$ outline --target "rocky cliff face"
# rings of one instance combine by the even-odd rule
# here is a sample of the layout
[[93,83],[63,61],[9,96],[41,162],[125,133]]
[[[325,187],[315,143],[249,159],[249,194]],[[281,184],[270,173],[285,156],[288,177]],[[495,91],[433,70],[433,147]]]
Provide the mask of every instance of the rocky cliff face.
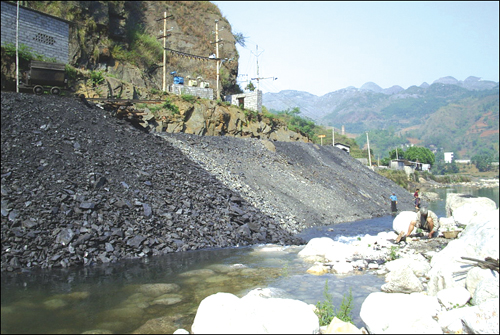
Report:
[[217,6],[207,1],[76,1],[64,2],[42,1],[27,1],[28,7],[66,19],[73,22],[70,29],[70,48],[69,63],[79,69],[99,71],[140,88],[148,88],[161,89],[163,78],[163,38],[163,22],[164,12],[167,12],[167,48],[182,52],[185,56],[181,56],[177,53],[167,51],[167,83],[172,85],[173,77],[169,73],[175,70],[179,76],[201,77],[210,83],[211,87],[216,87],[216,62],[186,56],[191,55],[207,57],[215,52],[215,20],[219,20],[219,57],[231,60],[223,63],[221,70],[222,94],[228,94],[236,85],[238,62],[238,55],[230,24],[221,14]]
[[213,136],[227,136],[249,138],[266,139],[276,141],[292,141],[311,142],[306,136],[290,130],[282,121],[245,110],[229,104],[205,99],[193,98],[186,102],[182,96],[169,95],[167,103],[158,105],[133,104],[103,103],[97,105],[112,112],[118,117],[129,121],[140,129],[152,132],[184,133],[189,134]]

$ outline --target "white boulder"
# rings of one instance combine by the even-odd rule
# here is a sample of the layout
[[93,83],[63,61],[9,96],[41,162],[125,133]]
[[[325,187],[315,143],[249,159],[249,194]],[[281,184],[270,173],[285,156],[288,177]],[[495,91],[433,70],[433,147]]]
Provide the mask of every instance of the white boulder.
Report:
[[407,233],[411,221],[415,220],[416,218],[417,213],[412,211],[402,211],[394,218],[393,223],[393,230],[399,233],[402,231],[405,233]]
[[424,289],[421,282],[415,275],[413,271],[407,266],[392,271],[387,274],[385,279],[387,283],[382,285],[381,290],[388,293],[405,293],[422,292]]
[[459,239],[452,240],[445,248],[434,256],[431,261],[431,270],[427,273],[430,278],[428,285],[428,294],[434,295],[441,289],[459,286],[465,287],[465,280],[467,271],[470,270],[470,263],[460,257],[468,257],[482,259],[489,257],[493,257],[499,254],[499,225],[498,210],[494,210],[479,216],[464,230]]
[[488,269],[482,269],[478,267],[474,267],[468,271],[466,278],[466,287],[473,297],[477,286],[482,280],[491,278],[496,280],[498,283],[499,277],[498,272],[492,271]]
[[468,290],[462,287],[455,287],[451,288],[444,289],[440,291],[436,295],[439,302],[447,309],[457,308],[463,306],[470,300],[471,296]]
[[492,200],[488,198],[484,197],[479,197],[471,196],[466,194],[452,193],[448,193],[446,197],[446,203],[445,207],[446,211],[446,216],[449,217],[453,216],[457,220],[459,219],[458,215],[455,215],[455,210],[462,206],[467,205],[468,210],[472,211],[470,214],[463,212],[467,217],[471,216],[475,216],[479,214],[484,211],[494,210],[497,209],[496,203]]
[[498,279],[493,278],[489,278],[481,281],[477,286],[471,303],[474,305],[479,305],[488,300],[492,298],[499,298],[499,283]]
[[425,276],[430,269],[431,268],[429,263],[423,256],[419,254],[413,255],[408,255],[404,257],[385,263],[387,270],[392,271],[397,269],[405,267],[409,267],[414,273],[417,277],[421,277]]
[[322,237],[320,238],[314,238],[310,240],[307,244],[298,254],[299,256],[304,257],[319,256],[324,257],[326,252],[330,249],[333,248],[336,242],[332,239],[327,237]]
[[477,306],[467,308],[466,313],[462,318],[462,322],[464,326],[465,333],[472,334],[499,334],[499,298],[491,299]]
[[191,329],[193,334],[235,334],[239,333],[260,334],[285,333],[296,334],[319,333],[319,321],[314,311],[314,307],[298,300],[275,298],[267,298],[251,295],[241,298],[229,293],[216,293],[202,300],[199,306]]
[[[368,331],[373,334],[388,333],[397,329],[404,329],[404,331],[396,333],[407,333],[409,329],[414,333],[421,333],[431,331],[440,333],[441,329],[436,321],[432,322],[432,317],[436,316],[442,309],[436,297],[427,296],[421,293],[404,294],[402,293],[390,293],[376,292],[370,294],[362,304],[360,312],[360,317],[366,325]],[[409,328],[410,324],[413,328]]]

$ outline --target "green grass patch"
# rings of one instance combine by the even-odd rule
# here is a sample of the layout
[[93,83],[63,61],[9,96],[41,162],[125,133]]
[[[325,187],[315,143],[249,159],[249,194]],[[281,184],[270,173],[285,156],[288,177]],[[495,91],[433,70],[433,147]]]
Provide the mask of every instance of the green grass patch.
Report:
[[319,319],[320,326],[328,326],[331,322],[334,317],[336,317],[344,322],[348,322],[352,323],[352,314],[353,305],[352,288],[349,289],[349,295],[344,295],[340,306],[336,311],[333,304],[333,299],[332,295],[328,291],[328,280],[326,280],[324,289],[323,293],[325,298],[325,302],[318,301],[316,305],[316,310],[315,312]]

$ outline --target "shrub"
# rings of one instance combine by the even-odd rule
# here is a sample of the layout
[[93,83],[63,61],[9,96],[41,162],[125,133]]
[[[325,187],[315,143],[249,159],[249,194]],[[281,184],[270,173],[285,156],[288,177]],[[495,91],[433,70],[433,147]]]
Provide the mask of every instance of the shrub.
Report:
[[65,67],[65,71],[67,76],[69,80],[75,80],[77,77],[77,72],[76,68],[68,64],[66,64]]
[[[19,43],[18,53],[20,61],[28,61],[35,60],[51,62],[56,62],[55,58],[49,58],[43,55],[36,52],[30,47],[22,43]],[[7,43],[2,46],[7,56],[14,57],[16,56],[16,45],[13,43]]]
[[180,114],[180,112],[178,106],[174,104],[173,103],[170,99],[167,99],[163,105],[163,109],[164,108],[168,110],[172,111],[173,114]]
[[408,188],[408,178],[405,172],[400,170],[379,169],[377,169],[376,172],[381,175],[391,180],[400,186],[406,189]]
[[351,314],[353,306],[352,303],[353,298],[352,295],[352,290],[350,287],[348,296],[344,295],[339,309],[335,311],[333,303],[333,299],[332,295],[328,291],[328,279],[325,283],[324,291],[323,293],[326,300],[323,302],[317,301],[316,308],[315,312],[319,319],[320,326],[328,326],[331,322],[334,317],[336,317],[345,322],[352,322],[352,318]]
[[193,103],[196,99],[196,97],[192,95],[188,94],[182,94],[181,97],[183,100],[189,103]]
[[398,247],[396,246],[391,246],[390,252],[388,257],[388,261],[389,259],[390,261],[394,260],[398,258],[398,254],[397,253]]
[[90,74],[90,80],[92,84],[92,86],[96,86],[102,83],[105,79],[102,71],[91,71]]

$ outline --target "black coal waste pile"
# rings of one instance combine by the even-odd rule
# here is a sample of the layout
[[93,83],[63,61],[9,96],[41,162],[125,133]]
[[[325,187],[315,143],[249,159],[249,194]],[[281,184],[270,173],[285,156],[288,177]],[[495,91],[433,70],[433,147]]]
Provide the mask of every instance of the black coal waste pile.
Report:
[[66,267],[78,264],[106,263],[125,258],[134,258],[202,248],[240,246],[262,243],[295,244],[303,243],[279,225],[279,221],[250,204],[162,138],[142,132],[98,108],[92,108],[73,98],[1,92],[1,269],[9,271],[30,267]]

